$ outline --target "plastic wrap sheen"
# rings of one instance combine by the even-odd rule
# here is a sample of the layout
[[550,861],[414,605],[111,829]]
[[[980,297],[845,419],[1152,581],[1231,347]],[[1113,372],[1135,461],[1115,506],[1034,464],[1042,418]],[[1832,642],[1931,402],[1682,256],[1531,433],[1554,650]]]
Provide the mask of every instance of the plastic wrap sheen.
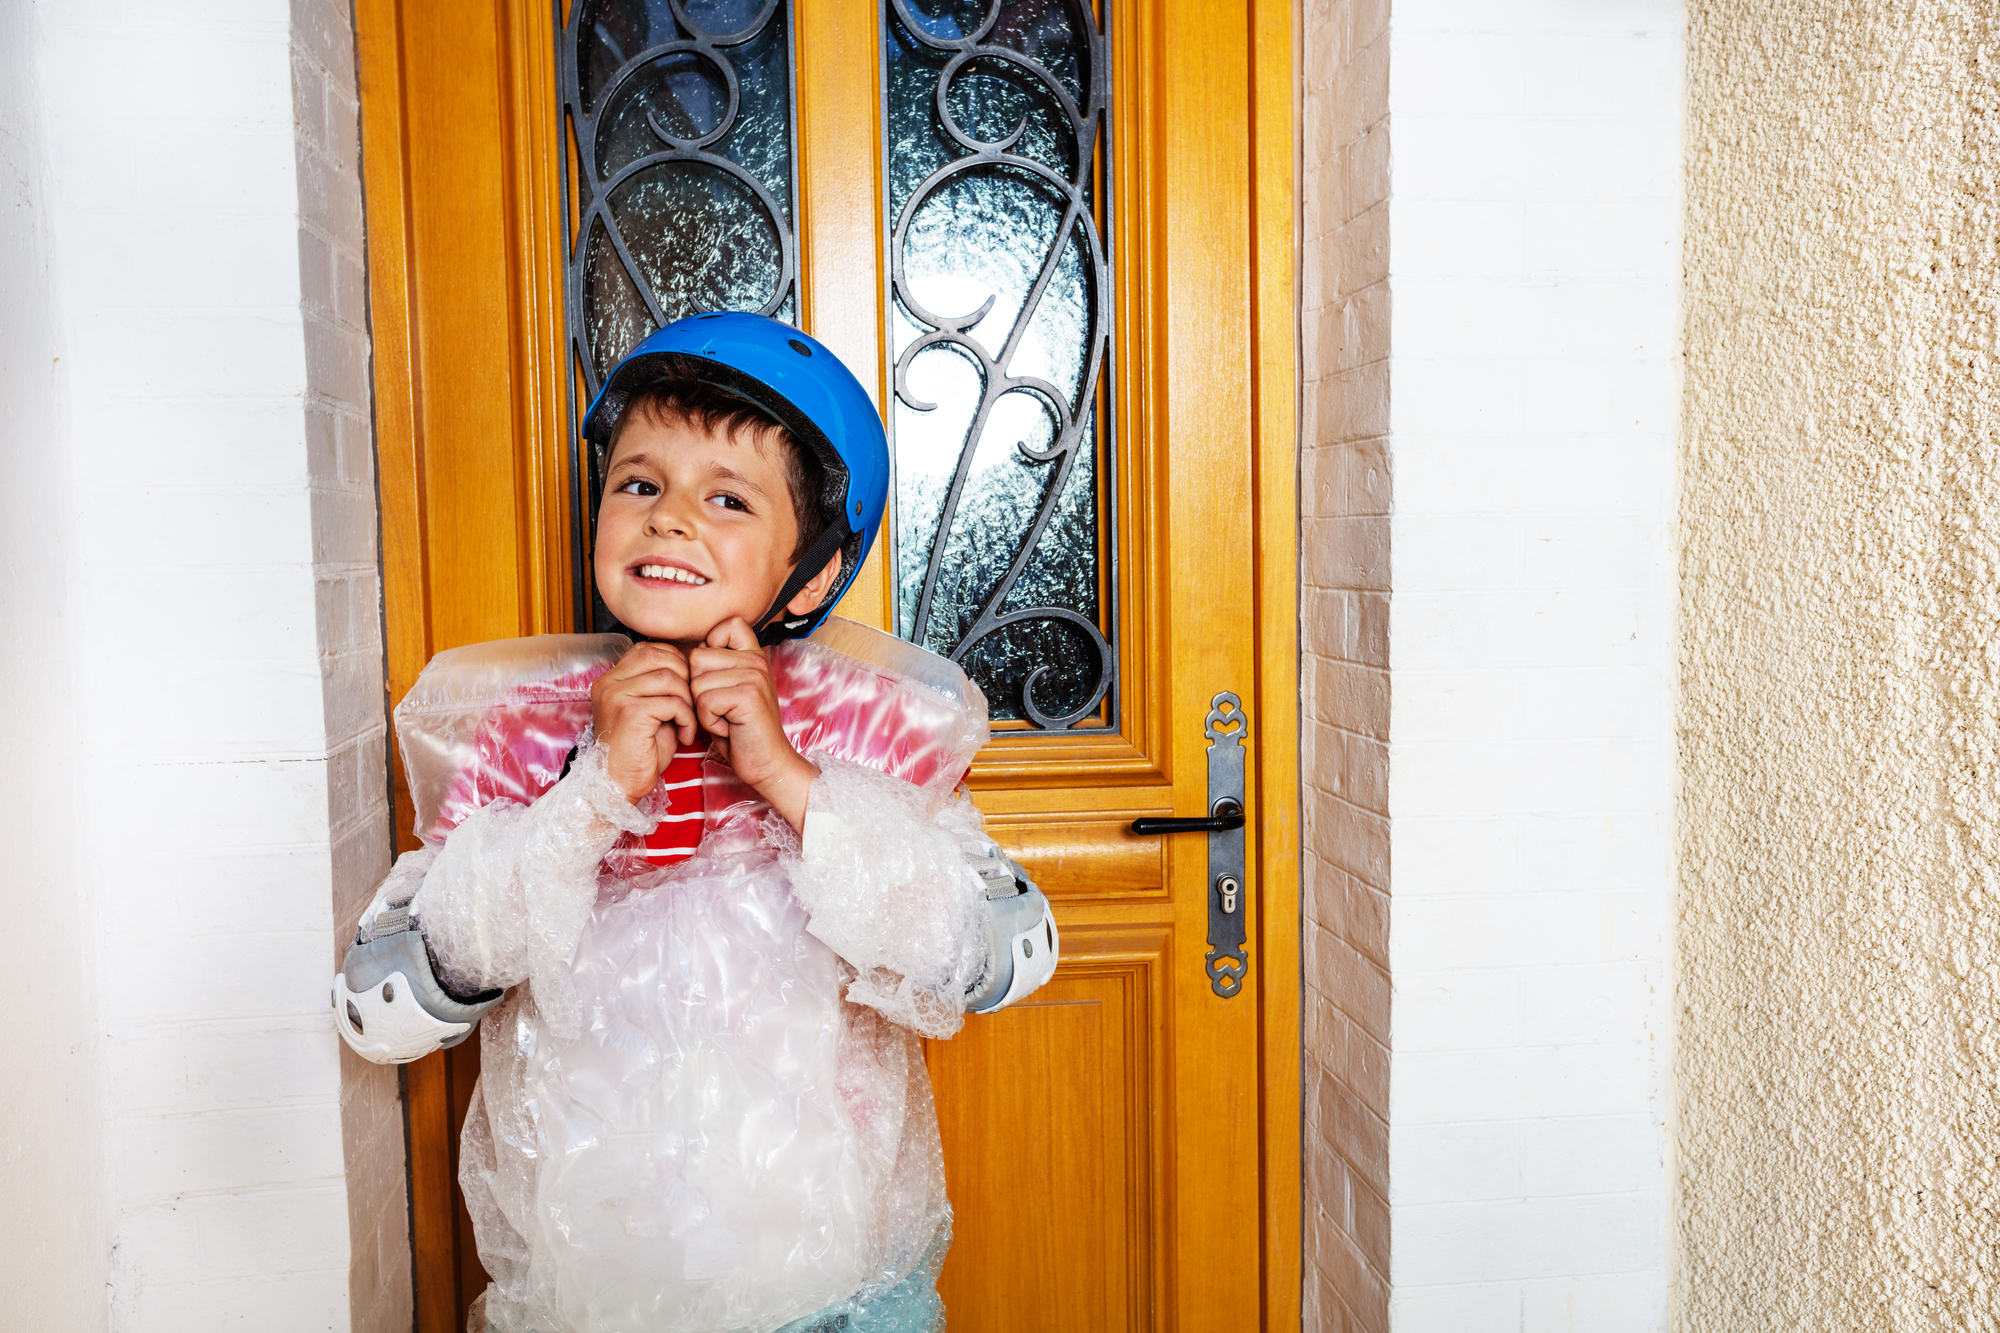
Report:
[[958,835],[982,827],[978,809],[964,796],[937,796],[821,750],[809,755],[822,772],[809,791],[804,855],[793,871],[793,890],[809,912],[811,930],[858,970],[847,996],[930,1038],[949,1037],[961,1027],[965,997],[988,965],[984,926],[984,884],[968,864]]
[[436,653],[394,712],[394,722],[409,781],[418,837],[434,847],[474,809],[504,797],[526,805],[555,784],[572,746],[591,721],[591,685],[631,647],[631,640],[618,634],[564,634],[468,645]]
[[[808,843],[713,758],[704,782],[705,835],[691,860],[630,875],[605,874],[603,856],[619,832],[650,821],[615,792],[596,749],[586,748],[559,784],[555,777],[589,722],[589,684],[625,647],[612,636],[562,636],[564,644],[482,645],[471,685],[429,668],[423,702],[396,715],[423,826],[442,842],[412,906],[452,987],[533,979],[481,1023],[481,1075],[466,1122],[459,1175],[491,1286],[478,1317],[500,1333],[796,1333],[839,1327],[854,1333],[914,1333],[943,1326],[933,1283],[950,1234],[941,1149],[917,1031],[944,1035],[958,1026],[965,987],[985,962],[980,885],[959,853],[957,836],[980,817],[956,787],[987,731],[984,701],[956,667],[877,631],[832,620],[816,636],[771,650],[785,731],[822,768],[809,799]],[[410,725],[436,729],[412,745]]]

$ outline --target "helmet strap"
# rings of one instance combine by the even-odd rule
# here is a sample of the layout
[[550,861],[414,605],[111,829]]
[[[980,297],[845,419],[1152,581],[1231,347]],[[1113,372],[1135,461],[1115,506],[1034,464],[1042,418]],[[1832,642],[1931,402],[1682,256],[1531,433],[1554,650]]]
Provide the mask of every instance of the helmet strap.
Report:
[[839,553],[852,533],[844,524],[829,527],[818,537],[801,558],[769,609],[760,619],[756,628],[760,645],[766,648],[793,636],[819,614],[817,608],[795,617],[788,612],[788,605],[824,566]]

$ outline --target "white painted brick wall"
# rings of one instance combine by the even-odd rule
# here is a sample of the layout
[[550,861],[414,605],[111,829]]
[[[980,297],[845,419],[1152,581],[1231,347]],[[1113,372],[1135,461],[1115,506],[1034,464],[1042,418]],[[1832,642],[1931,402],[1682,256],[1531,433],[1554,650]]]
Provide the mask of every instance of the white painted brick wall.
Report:
[[6,651],[0,654],[0,891],[8,918],[7,1021],[0,1025],[0,1326],[27,1329],[92,1329],[104,1325],[108,1248],[103,1183],[101,1050],[92,964],[92,913],[77,889],[79,789],[74,668],[80,644],[68,596],[76,493],[65,431],[63,347],[51,266],[53,169],[46,150],[46,117],[36,56],[40,21],[30,0],[0,0],[0,606],[6,617]]
[[[313,521],[316,625],[326,737],[331,884],[336,944],[346,941],[391,861],[377,496],[372,428],[355,44],[349,0],[291,0],[293,102],[299,184],[297,245],[307,358],[306,435]],[[351,1325],[354,1330],[405,1330],[414,1316],[402,1108],[396,1070],[363,1062],[341,1046],[341,1113],[348,1227]]]
[[[1669,1041],[1670,564],[1683,14],[1678,0],[1318,0],[1304,15],[1302,302],[1306,846],[1307,1328],[1331,1330],[1646,1330],[1662,1325],[1666,1260],[1665,1088]],[[1356,1211],[1374,1188],[1387,1190],[1386,1216]]]
[[[355,148],[352,40],[345,6],[246,0],[194,9],[157,0],[83,0],[41,9],[36,53],[52,182],[53,301],[62,318],[73,497],[67,612],[72,616],[80,859],[75,889],[96,922],[89,946],[102,1036],[104,1190],[110,1242],[110,1328],[151,1332],[408,1327],[407,1243],[394,1077],[343,1066],[325,1006],[338,923],[387,860],[380,644]],[[351,1160],[382,1168],[350,1189]]]
[[1398,0],[1392,16],[1389,88],[1396,143],[1390,204],[1395,572],[1389,632],[1393,718],[1389,756],[1394,1004],[1391,1083],[1392,1325],[1399,1333],[1660,1328],[1664,1315],[1670,891],[1671,445],[1675,405],[1682,9],[1677,0]]
[[1302,187],[1301,325],[1302,383],[1302,720],[1304,941],[1304,1322],[1308,1328],[1380,1332],[1387,1324],[1390,1250],[1390,1039],[1388,798],[1390,518],[1389,432],[1389,7],[1385,0],[1320,0],[1305,16],[1310,39],[1303,54],[1305,153]]

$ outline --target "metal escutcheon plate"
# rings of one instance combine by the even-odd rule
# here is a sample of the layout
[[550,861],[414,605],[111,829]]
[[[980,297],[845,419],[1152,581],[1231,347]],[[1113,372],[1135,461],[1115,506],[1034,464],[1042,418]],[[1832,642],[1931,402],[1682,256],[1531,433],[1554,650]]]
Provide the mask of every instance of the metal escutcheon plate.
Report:
[[[1205,968],[1214,994],[1228,1000],[1240,993],[1247,970],[1245,909],[1245,828],[1208,833],[1209,923]],[[1247,717],[1239,697],[1229,691],[1214,695],[1203,732],[1208,740],[1208,811],[1211,816],[1224,814],[1228,806],[1242,809],[1245,789]]]

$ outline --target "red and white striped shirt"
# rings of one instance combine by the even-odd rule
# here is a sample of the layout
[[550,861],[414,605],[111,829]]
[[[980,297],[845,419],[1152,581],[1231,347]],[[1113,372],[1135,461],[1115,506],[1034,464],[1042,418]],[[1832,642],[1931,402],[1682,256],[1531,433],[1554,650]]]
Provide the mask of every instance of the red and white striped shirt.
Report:
[[695,852],[704,832],[705,810],[703,764],[711,742],[707,735],[698,732],[691,747],[676,752],[655,789],[656,809],[664,809],[653,832],[644,836],[627,834],[620,838],[616,851],[643,859],[643,866],[660,867],[686,860]]

